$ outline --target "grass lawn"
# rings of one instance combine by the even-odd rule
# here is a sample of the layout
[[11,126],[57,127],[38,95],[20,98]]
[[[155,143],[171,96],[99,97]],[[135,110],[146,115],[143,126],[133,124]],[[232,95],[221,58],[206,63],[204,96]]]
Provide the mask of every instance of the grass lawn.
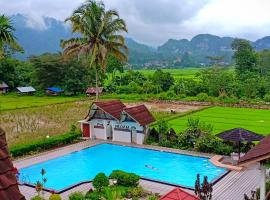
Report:
[[186,126],[188,118],[192,117],[197,118],[206,123],[213,125],[215,134],[222,132],[222,131],[238,127],[240,127],[262,134],[266,135],[270,133],[270,110],[262,110],[243,108],[221,107],[213,107],[197,112],[193,114],[182,117],[168,121],[169,125],[173,128],[178,132],[180,132],[184,130]]
[[9,94],[7,95],[0,95],[0,111],[16,109],[21,108],[26,108],[40,106],[48,105],[53,104],[61,103],[70,102],[78,100],[83,99],[83,97],[71,97],[51,96],[53,97],[45,96],[33,96],[21,95],[13,94]]

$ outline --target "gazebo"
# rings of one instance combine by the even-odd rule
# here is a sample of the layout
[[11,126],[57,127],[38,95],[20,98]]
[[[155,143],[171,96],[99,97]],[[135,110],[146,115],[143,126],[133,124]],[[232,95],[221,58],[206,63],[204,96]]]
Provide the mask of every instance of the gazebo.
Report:
[[240,151],[241,143],[244,142],[248,142],[259,141],[263,139],[265,137],[254,132],[241,128],[235,128],[233,129],[222,132],[217,135],[216,136],[224,140],[229,141],[237,142],[238,144],[238,154],[240,160]]
[[[260,191],[260,200],[265,200],[266,197],[265,196],[266,190],[265,192],[266,180],[266,169],[264,165],[266,161],[266,160],[270,158],[270,135],[261,140],[260,143],[255,146],[249,151],[246,154],[246,155],[241,158],[240,159],[238,165],[241,166],[248,166],[255,163],[259,162],[260,164],[261,172]],[[270,192],[267,195],[269,199],[270,197]]]
[[182,189],[178,188],[175,188],[168,193],[161,197],[159,200],[200,200],[199,198],[187,192]]

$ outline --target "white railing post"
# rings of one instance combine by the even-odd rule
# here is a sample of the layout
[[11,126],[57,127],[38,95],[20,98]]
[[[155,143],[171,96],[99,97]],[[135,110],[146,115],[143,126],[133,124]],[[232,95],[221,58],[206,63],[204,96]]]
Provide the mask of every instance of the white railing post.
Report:
[[266,169],[264,165],[263,164],[262,162],[260,165],[261,174],[260,183],[260,200],[265,200],[266,188]]

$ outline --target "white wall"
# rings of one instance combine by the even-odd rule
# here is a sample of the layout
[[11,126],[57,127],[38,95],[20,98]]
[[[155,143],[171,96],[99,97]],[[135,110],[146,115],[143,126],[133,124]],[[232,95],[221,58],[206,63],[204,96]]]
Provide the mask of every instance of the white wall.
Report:
[[131,132],[118,131],[114,130],[113,131],[113,139],[111,140],[116,141],[130,143],[131,143]]
[[[90,121],[91,127],[91,138],[95,138],[100,139],[107,140],[106,133],[106,129],[104,125],[104,120],[100,120],[94,119],[96,120],[92,120]],[[99,128],[95,128],[93,127],[98,125],[99,123],[101,126],[101,123],[104,127],[104,129]]]
[[[115,120],[103,120],[94,119],[90,121],[91,126],[90,124],[91,137],[94,138],[100,139],[107,140],[107,135],[106,131],[107,123],[109,121],[112,126],[112,140],[122,142],[131,143],[131,128],[134,127],[137,131],[141,131],[142,132],[144,128],[137,123],[135,122],[125,122],[119,123],[119,122]],[[144,133],[140,133],[136,132],[136,143],[139,144],[143,144],[145,136]],[[99,124],[99,125],[103,124],[104,129],[96,128],[93,127]],[[126,129],[124,130],[118,130],[120,129]]]
[[145,135],[141,133],[137,133],[137,144],[143,144]]

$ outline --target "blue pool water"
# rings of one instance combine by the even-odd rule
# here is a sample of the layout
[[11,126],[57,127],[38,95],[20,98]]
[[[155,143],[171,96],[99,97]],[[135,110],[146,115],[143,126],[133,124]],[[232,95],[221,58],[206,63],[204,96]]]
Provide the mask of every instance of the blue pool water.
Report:
[[151,150],[108,144],[102,144],[92,147],[76,152],[54,159],[31,166],[20,170],[20,181],[34,184],[36,181],[41,180],[40,172],[43,167],[47,171],[45,176],[48,180],[45,187],[56,190],[60,190],[80,182],[92,180],[98,172],[103,172],[108,175],[110,174],[112,170],[118,169],[135,173],[143,177],[181,185],[189,187],[193,187],[198,173],[202,176],[208,176],[209,181],[212,181],[226,172],[224,169],[216,167],[208,161],[208,159],[204,158]]

